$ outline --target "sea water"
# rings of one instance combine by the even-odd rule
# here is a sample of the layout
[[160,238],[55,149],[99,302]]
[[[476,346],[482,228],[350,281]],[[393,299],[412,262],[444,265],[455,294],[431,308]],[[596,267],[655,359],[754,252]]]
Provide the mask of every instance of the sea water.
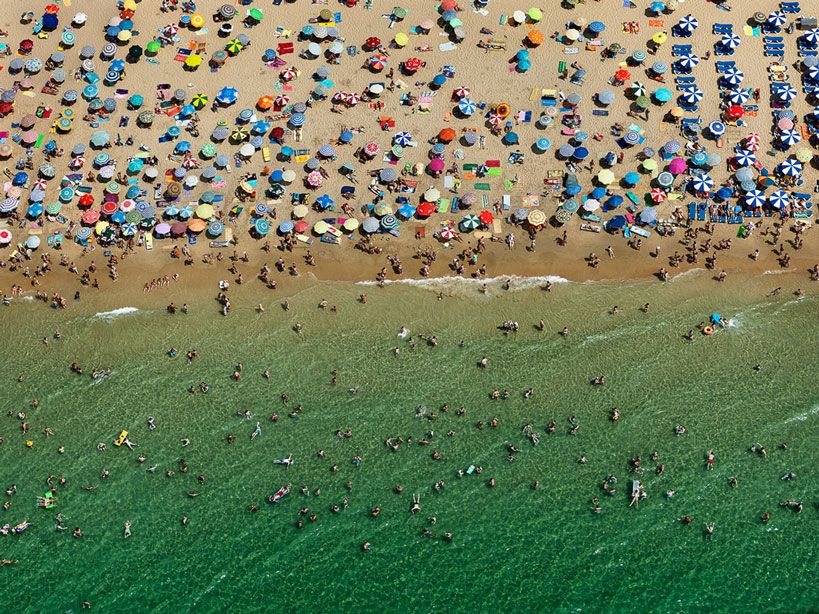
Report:
[[[801,613],[816,609],[816,481],[819,389],[816,379],[817,299],[765,298],[765,286],[747,279],[717,286],[692,275],[669,284],[556,284],[546,293],[538,281],[515,279],[509,292],[499,279],[482,295],[475,284],[397,284],[381,289],[351,284],[310,283],[290,296],[290,311],[282,310],[273,294],[262,295],[267,312],[258,315],[254,288],[236,289],[233,314],[223,318],[209,300],[191,304],[190,315],[112,305],[55,310],[19,301],[0,311],[5,360],[0,372],[0,486],[18,485],[1,523],[32,522],[26,533],[0,537],[0,558],[20,560],[1,569],[0,606],[5,611],[77,611],[85,599],[101,611],[385,611],[579,611],[730,612],[749,609]],[[683,335],[717,310],[731,322],[727,329],[686,342]],[[50,475],[67,477],[52,511],[35,507]],[[388,437],[423,439],[431,429],[430,445],[403,444],[393,453],[384,444]],[[641,478],[649,497],[629,508],[630,479]],[[439,339],[438,347],[397,337],[400,327]],[[618,478],[618,495],[608,497],[599,485],[610,474]],[[275,506],[265,498],[289,483],[292,493]],[[134,451],[111,444],[123,429],[137,446]],[[801,515],[780,507],[788,498],[806,503]],[[497,326],[508,319],[520,323],[519,332],[506,335]],[[541,437],[534,447],[521,430],[528,423]],[[641,455],[644,473],[629,473],[629,459]],[[110,367],[113,374],[95,382],[88,372]],[[767,447],[767,460],[748,451],[755,442]],[[714,471],[704,468],[708,449],[717,454]],[[12,414],[27,411],[28,435]],[[421,513],[410,514],[412,494],[420,495]],[[494,389],[510,391],[509,400],[490,400]],[[316,308],[322,297],[338,308],[336,313]],[[482,473],[457,477],[469,465],[481,465]],[[314,523],[298,515],[303,506],[319,516]],[[505,460],[509,443],[520,449],[513,462]],[[704,539],[704,523],[716,523],[713,538]],[[205,382],[210,391],[193,395],[187,389]],[[291,454],[296,462],[289,468],[273,462]],[[590,379],[605,373],[606,386],[590,386]],[[419,404],[438,419],[416,418]],[[568,416],[575,416],[581,428],[571,436]],[[184,353],[193,348],[201,355],[188,365]],[[69,371],[73,360],[86,370],[82,377]],[[620,422],[609,421],[611,407],[620,407]],[[59,327],[63,339],[41,343]],[[130,520],[133,536],[123,538],[123,522]],[[55,531],[57,511],[67,532]],[[549,420],[557,422],[556,433],[545,433]],[[230,377],[242,362],[241,380]],[[258,420],[262,435],[250,440]],[[596,496],[604,510],[591,511]],[[349,439],[335,434],[352,428]],[[779,479],[792,470],[796,480]]]

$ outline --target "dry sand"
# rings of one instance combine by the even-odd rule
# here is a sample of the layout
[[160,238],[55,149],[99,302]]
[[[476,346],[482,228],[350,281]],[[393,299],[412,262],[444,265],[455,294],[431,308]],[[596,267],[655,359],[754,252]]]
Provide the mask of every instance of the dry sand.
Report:
[[[337,160],[323,164],[330,177],[313,196],[326,192],[339,203],[339,188],[349,183],[338,171],[341,164],[352,160],[354,148],[371,139],[388,149],[392,134],[379,129],[377,118],[385,114],[395,119],[394,131],[408,130],[418,143],[395,168],[400,171],[404,162],[427,162],[430,140],[443,127],[472,128],[486,137],[486,149],[462,147],[464,164],[501,159],[503,176],[491,179],[490,205],[509,193],[514,211],[526,194],[541,194],[546,170],[565,168],[553,153],[565,140],[556,124],[543,131],[533,124],[542,109],[533,91],[544,87],[582,94],[583,131],[604,135],[602,141],[588,141],[594,160],[608,151],[620,152],[609,131],[613,122],[631,123],[626,114],[630,104],[619,87],[608,117],[592,116],[591,95],[604,88],[620,62],[582,48],[577,55],[563,55],[563,45],[549,39],[551,32],[564,33],[568,19],[602,20],[608,27],[601,38],[631,50],[644,48],[654,32],[667,31],[682,16],[692,11],[700,20],[700,27],[690,39],[670,39],[655,56],[649,55],[646,66],[657,59],[672,64],[671,45],[676,42],[691,44],[700,57],[712,52],[693,72],[705,94],[699,113],[705,124],[719,117],[719,94],[714,66],[712,23],[731,22],[743,41],[733,58],[746,75],[743,85],[763,90],[757,117],[745,117],[748,127],[728,134],[722,150],[709,141],[708,148],[726,158],[739,138],[754,130],[764,138],[759,160],[769,168],[785,155],[767,156],[772,123],[768,97],[767,59],[762,56],[762,40],[741,34],[751,12],[775,10],[776,2],[735,3],[733,12],[720,11],[710,4],[683,2],[674,14],[662,16],[664,27],[650,27],[643,9],[624,9],[621,0],[589,1],[570,12],[551,2],[539,27],[547,41],[531,51],[532,69],[523,75],[512,71],[510,61],[532,25],[499,25],[499,17],[529,6],[505,0],[491,0],[486,17],[464,5],[460,15],[468,36],[453,52],[438,52],[438,45],[449,40],[437,24],[428,35],[413,35],[405,49],[389,49],[389,65],[408,87],[383,94],[384,109],[374,111],[365,102],[339,113],[330,112],[330,101],[317,102],[308,110],[302,143],[286,143],[315,153],[321,144],[334,143],[343,127],[364,127],[351,145],[336,147]],[[226,44],[210,17],[220,2],[207,2],[205,34],[179,30],[180,42],[159,52],[157,63],[129,64],[120,87],[143,95],[150,106],[158,82],[185,88],[190,96],[203,91],[212,98],[224,84],[239,88],[239,103],[217,112],[200,110],[200,139],[184,134],[196,152],[220,120],[233,127],[237,114],[262,96],[283,93],[275,86],[280,69],[267,68],[260,59],[264,50],[281,42],[294,42],[297,53],[283,58],[302,72],[286,93],[293,102],[306,100],[316,82],[309,76],[318,66],[329,65],[335,91],[360,92],[371,82],[386,81],[386,71],[378,76],[362,66],[370,54],[361,49],[366,37],[379,36],[387,45],[395,34],[438,15],[433,4],[407,0],[408,18],[392,26],[384,16],[393,6],[376,2],[372,10],[301,2],[277,6],[255,2],[267,14],[262,24],[245,30],[239,21],[247,7],[239,7],[233,33],[247,33],[253,43],[214,73],[204,64],[192,73],[173,60],[174,48],[193,42],[207,43],[206,57]],[[526,252],[527,232],[502,222],[498,238],[512,231],[518,238],[514,251],[492,242],[481,261],[488,265],[487,275],[560,275],[574,280],[648,278],[677,250],[684,254],[681,228],[673,238],[651,237],[639,252],[628,248],[622,236],[581,232],[577,218],[563,228],[547,228],[538,234],[536,252]],[[418,264],[410,258],[418,246],[435,247],[440,255],[430,274],[446,276],[451,259],[475,238],[468,235],[447,250],[431,237],[443,222],[461,218],[437,213],[425,222],[404,221],[400,238],[379,235],[374,241],[385,249],[381,257],[368,256],[354,249],[354,241],[343,239],[338,246],[315,242],[310,248],[319,265],[309,270],[320,279],[370,279],[385,264],[383,255],[401,254],[406,276],[417,276]],[[491,134],[478,113],[470,119],[450,118],[452,90],[460,85],[472,89],[471,98],[490,109],[505,101],[514,111],[532,111],[534,121],[516,126],[526,158],[523,166],[505,163],[510,150]],[[358,46],[358,56],[341,55],[339,66],[298,57],[307,44],[295,36],[323,8],[342,12],[341,34],[345,44]],[[109,151],[124,171],[125,159],[143,142],[159,157],[161,172],[178,164],[166,159],[174,144],[157,142],[174,120],[158,114],[152,130],[137,128],[136,113],[125,110],[125,100],[118,100],[118,109],[102,128],[135,140],[134,148],[114,147]],[[74,0],[69,6],[61,5],[61,28],[78,10],[89,14],[86,26],[76,29],[77,43],[66,51],[65,69],[70,76],[62,89],[83,87],[71,77],[80,63],[77,52],[85,43],[101,48],[103,27],[116,13],[114,2]],[[182,267],[168,255],[176,240],[155,240],[152,253],[140,246],[120,265],[119,291],[141,291],[143,282]],[[749,272],[777,268],[776,256],[757,231],[752,239],[736,241],[730,254],[720,254],[718,269]],[[178,20],[182,12],[161,13],[158,1],[140,2],[134,20],[139,34],[131,42],[144,45],[163,27]],[[8,9],[2,26],[13,51],[24,37],[36,42],[31,57],[47,58],[59,46],[59,31],[44,39],[31,36],[31,26],[16,22],[18,15]],[[445,64],[455,66],[455,77],[436,93],[430,114],[421,114],[398,103],[402,92],[418,96]],[[18,131],[9,125],[44,103],[60,114],[60,98],[39,93],[48,73],[34,74],[34,96],[18,95],[14,114],[0,122],[4,130]],[[232,234],[240,240],[235,249],[250,252],[252,267],[243,264],[245,279],[252,279],[260,262],[273,263],[282,253],[259,251],[261,243],[248,236],[247,206]],[[208,284],[225,277],[224,265],[201,265],[201,255],[213,251],[203,236],[193,248],[195,266],[186,268],[182,279]],[[661,121],[664,112],[654,105],[649,121],[633,120],[645,128],[646,144],[655,147],[680,136],[675,126]],[[94,129],[81,120],[87,104],[81,100],[74,107],[78,117],[70,134],[57,139],[67,152],[75,142],[87,142]],[[357,193],[351,202],[361,218],[360,206],[370,201],[367,172],[388,166],[379,158],[359,167]],[[308,192],[299,184],[304,174],[301,164],[272,161],[270,168],[293,168],[299,175],[282,202],[273,202],[278,218],[273,225],[290,215],[289,191]],[[221,214],[230,207],[239,174],[261,170],[264,164],[259,153],[240,169],[230,168]],[[559,61],[578,61],[588,73],[582,88],[558,78]],[[804,270],[818,260],[809,232],[803,250],[791,251],[791,269]],[[102,265],[100,250],[85,256],[74,242],[65,242],[64,251],[82,269],[92,258]],[[482,51],[476,43],[489,37],[478,30],[490,28],[495,38],[506,38],[506,51]],[[399,76],[398,63],[414,55],[427,62],[414,76]],[[434,185],[448,198],[441,179],[418,176],[418,191],[409,197],[414,205],[422,191]],[[49,182],[45,203],[57,199],[57,183],[71,156],[56,159],[58,179]],[[625,161],[613,168],[618,178],[637,167],[636,150],[627,151]],[[44,278],[39,289],[68,291],[62,276],[53,274]],[[552,139],[553,148],[541,156],[529,149],[540,135]],[[6,68],[15,54],[3,60],[0,84],[5,89],[22,76],[11,76]],[[551,216],[559,203],[555,193],[541,196],[540,207]],[[736,226],[717,225],[713,240],[736,237]],[[598,269],[590,269],[582,258],[594,250],[604,261]],[[795,37],[786,37],[786,62],[796,61]],[[305,249],[302,244],[283,258],[300,266]],[[798,117],[811,110],[801,92],[793,107]],[[622,21],[637,21],[641,32],[632,35],[621,31]],[[659,218],[667,218],[681,201],[659,205]],[[661,85],[645,78],[642,69],[632,69],[633,76],[655,89]],[[729,175],[723,164],[710,173],[718,183]],[[633,191],[641,195],[650,187],[648,174]],[[76,204],[63,209],[67,218],[80,219]],[[44,237],[61,226],[47,221],[40,231]],[[4,288],[22,280],[16,275],[2,275]],[[132,117],[128,128],[116,129],[121,114]],[[223,143],[218,152],[231,156],[238,147]],[[182,201],[195,200],[206,187],[201,184]],[[48,135],[49,120],[39,120],[36,129]],[[413,239],[416,227],[426,227],[426,239]],[[292,36],[276,38],[276,26],[292,31]],[[591,190],[591,173],[584,171],[580,181]],[[567,230],[568,245],[560,247],[555,239]],[[453,162],[454,144],[447,147],[447,169]],[[746,256],[758,247],[762,255],[757,263]],[[617,257],[610,261],[603,250],[612,244]],[[663,245],[660,259],[649,256],[655,245]],[[806,183],[814,183],[815,171],[806,169]],[[15,239],[25,239],[26,230],[14,228]],[[35,150],[34,169],[42,162],[41,150]],[[101,97],[112,95],[114,88],[101,87]],[[328,216],[311,211],[308,222]],[[460,193],[471,191],[471,182],[464,180]],[[30,6],[38,16],[46,2]],[[512,187],[504,188],[504,179],[518,179]],[[673,76],[668,72],[666,86],[673,90]],[[100,274],[102,288],[112,287]],[[0,258],[6,259],[11,249],[3,249]],[[766,228],[775,220],[762,218]],[[102,183],[93,189],[99,198]],[[426,45],[433,51],[415,51]]]

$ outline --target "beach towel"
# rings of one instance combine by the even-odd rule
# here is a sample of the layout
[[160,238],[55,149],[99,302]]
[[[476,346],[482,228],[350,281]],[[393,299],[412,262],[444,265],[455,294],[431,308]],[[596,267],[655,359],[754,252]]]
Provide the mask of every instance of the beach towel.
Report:
[[451,204],[451,199],[441,198],[438,204],[437,211],[439,213],[446,213],[449,211]]

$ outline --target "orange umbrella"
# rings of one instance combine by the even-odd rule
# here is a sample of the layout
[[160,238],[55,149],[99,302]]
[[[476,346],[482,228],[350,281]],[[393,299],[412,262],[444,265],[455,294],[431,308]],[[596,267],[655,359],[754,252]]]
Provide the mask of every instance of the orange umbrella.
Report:
[[541,31],[536,29],[531,29],[527,36],[528,41],[533,45],[540,45],[544,40],[544,36]]
[[448,143],[455,139],[456,133],[454,129],[450,128],[444,128],[439,132],[438,137],[440,141]]
[[625,81],[629,79],[630,79],[631,75],[630,75],[629,71],[621,69],[621,70],[616,71],[614,78],[618,81]]
[[204,230],[207,226],[207,221],[200,219],[192,219],[188,224],[188,229],[193,232],[200,232]]
[[50,14],[56,14],[60,11],[59,7],[55,4],[50,4],[45,7],[45,13]]
[[272,97],[265,95],[258,99],[257,103],[257,107],[262,110],[267,110],[273,107],[275,101]]
[[454,10],[456,7],[456,0],[442,0],[441,5],[441,10],[443,11],[450,10]]

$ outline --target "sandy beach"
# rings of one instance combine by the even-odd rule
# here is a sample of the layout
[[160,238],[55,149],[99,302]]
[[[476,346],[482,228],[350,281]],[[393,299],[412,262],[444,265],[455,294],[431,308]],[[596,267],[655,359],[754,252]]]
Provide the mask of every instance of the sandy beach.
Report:
[[302,1],[64,0],[14,6],[0,15],[0,331],[9,360],[0,368],[0,534],[0,608],[30,611],[384,610],[384,602],[413,612],[512,609],[524,611],[809,611],[817,600],[810,526],[817,509],[813,473],[819,401],[814,355],[819,252],[813,227],[819,188],[819,35],[810,3],[588,0],[528,6],[507,0],[380,3],[376,0]]

